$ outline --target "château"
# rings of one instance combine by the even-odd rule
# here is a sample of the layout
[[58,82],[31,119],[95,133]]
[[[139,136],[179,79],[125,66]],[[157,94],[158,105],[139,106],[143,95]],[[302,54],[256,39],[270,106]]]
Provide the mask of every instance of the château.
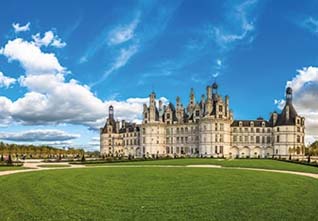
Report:
[[218,84],[214,83],[206,87],[206,95],[202,95],[200,100],[196,102],[194,90],[190,89],[189,102],[188,106],[183,106],[180,97],[176,97],[176,104],[163,105],[162,101],[156,102],[156,95],[153,91],[149,96],[149,105],[143,104],[142,120],[142,124],[131,123],[124,121],[116,121],[114,115],[114,107],[109,105],[109,111],[105,126],[100,131],[100,151],[102,155],[113,156],[131,156],[135,157],[182,156],[218,157],[233,158],[248,158],[287,157],[291,155],[304,155],[305,118],[298,115],[292,103],[292,88],[288,87],[286,90],[286,101],[281,113],[272,112],[269,121],[262,118],[254,120],[244,120],[234,119],[233,113],[230,109],[229,96],[222,97],[218,92]]

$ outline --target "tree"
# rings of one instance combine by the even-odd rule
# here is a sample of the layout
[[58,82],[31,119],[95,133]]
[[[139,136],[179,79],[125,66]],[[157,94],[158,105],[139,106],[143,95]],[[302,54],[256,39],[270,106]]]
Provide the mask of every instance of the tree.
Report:
[[309,149],[309,153],[313,156],[318,156],[318,140],[314,142],[310,145]]
[[12,159],[11,154],[9,154],[7,162],[7,165],[12,165],[13,163]]
[[83,154],[81,160],[83,162],[85,162],[86,161],[85,156],[85,154]]

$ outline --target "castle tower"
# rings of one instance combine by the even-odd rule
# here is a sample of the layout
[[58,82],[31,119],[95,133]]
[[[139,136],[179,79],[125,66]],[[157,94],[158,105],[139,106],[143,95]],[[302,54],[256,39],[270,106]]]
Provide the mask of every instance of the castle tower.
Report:
[[293,94],[291,87],[287,87],[285,92],[285,96],[286,102],[284,107],[281,113],[277,117],[275,113],[272,115],[273,133],[274,155],[279,156],[286,157],[290,155],[301,155],[305,153],[303,153],[304,141],[304,129],[305,127],[304,122],[304,118],[298,115],[294,107],[292,102]]
[[191,88],[189,98],[189,104],[187,108],[187,112],[190,113],[192,113],[194,109],[195,105],[195,96],[193,88]]
[[207,116],[211,114],[212,110],[212,88],[211,86],[207,86],[206,90],[206,94],[207,98],[206,102],[205,115],[207,115]]
[[156,96],[155,92],[152,92],[149,96],[149,122],[154,122],[156,119],[156,103],[155,98],[156,100]]

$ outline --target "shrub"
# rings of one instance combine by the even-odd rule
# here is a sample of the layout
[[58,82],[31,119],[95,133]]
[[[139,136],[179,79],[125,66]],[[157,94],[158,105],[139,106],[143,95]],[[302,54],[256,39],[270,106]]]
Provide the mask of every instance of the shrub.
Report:
[[4,160],[3,154],[2,156],[1,154],[0,162],[3,162]]

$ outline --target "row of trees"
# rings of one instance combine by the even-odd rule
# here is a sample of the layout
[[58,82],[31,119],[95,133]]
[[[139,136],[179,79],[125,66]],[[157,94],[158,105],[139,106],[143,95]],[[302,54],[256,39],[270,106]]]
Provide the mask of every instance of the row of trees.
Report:
[[4,156],[9,157],[9,155],[13,156],[15,158],[46,158],[77,157],[84,155],[85,151],[82,149],[69,148],[67,149],[61,149],[49,146],[43,145],[39,146],[31,145],[27,145],[9,144],[1,142],[0,143],[0,157],[3,158]]

